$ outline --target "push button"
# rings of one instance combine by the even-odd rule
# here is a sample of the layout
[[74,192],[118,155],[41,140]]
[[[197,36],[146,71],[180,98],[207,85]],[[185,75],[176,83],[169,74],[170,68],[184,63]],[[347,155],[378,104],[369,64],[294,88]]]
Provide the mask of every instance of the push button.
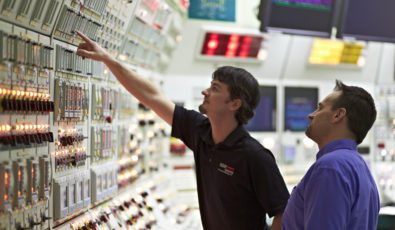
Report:
[[54,103],[55,102],[51,101],[49,103],[49,112],[53,112],[54,110]]
[[47,134],[48,140],[49,142],[53,142],[53,133],[52,132],[48,132]]
[[12,111],[16,111],[17,109],[17,105],[16,100],[12,99],[9,100],[10,106],[10,110]]
[[16,146],[17,143],[16,136],[11,135],[11,136],[8,137],[10,145],[12,146]]
[[36,102],[34,100],[31,100],[27,102],[30,104],[31,111],[37,111],[37,109]]
[[27,139],[28,139],[30,143],[37,143],[37,141],[34,136],[36,134],[25,134],[27,135]]
[[38,136],[39,137],[41,142],[47,142],[47,140],[48,142],[47,137],[45,133],[42,133],[38,134]]
[[4,145],[8,145],[9,143],[8,138],[6,137],[0,137],[0,144]]
[[4,104],[5,102],[4,107],[3,105],[5,111],[11,111],[12,109],[12,100],[8,98],[7,98],[5,99],[4,100]]
[[43,101],[37,101],[38,107],[38,111],[41,112],[45,111],[44,105]]
[[15,136],[16,142],[16,144],[23,144],[24,143],[23,138],[21,135],[17,135]]
[[60,138],[60,142],[62,146],[67,146],[67,138],[64,136]]
[[45,112],[50,112],[50,102],[48,101],[44,101],[45,107]]
[[14,100],[15,110],[16,111],[22,111],[23,109],[22,101],[20,100]]
[[22,100],[23,106],[23,110],[27,112],[31,111],[30,102],[29,100],[24,99]]
[[38,133],[34,134],[33,136],[36,141],[36,143],[41,144],[43,142],[40,134]]
[[68,136],[67,139],[67,144],[69,145],[73,145],[74,141],[74,138],[72,136]]
[[50,108],[49,107],[49,101],[42,101],[44,109],[43,112],[49,112]]
[[19,110],[24,112],[28,110],[27,109],[25,105],[23,98],[22,100],[18,100],[18,104]]
[[6,106],[7,108],[7,101],[6,103],[7,99],[0,99],[1,101],[1,106],[0,111],[5,111],[7,110]]
[[23,143],[26,145],[30,145],[29,135],[28,134],[24,134],[20,136],[22,136]]

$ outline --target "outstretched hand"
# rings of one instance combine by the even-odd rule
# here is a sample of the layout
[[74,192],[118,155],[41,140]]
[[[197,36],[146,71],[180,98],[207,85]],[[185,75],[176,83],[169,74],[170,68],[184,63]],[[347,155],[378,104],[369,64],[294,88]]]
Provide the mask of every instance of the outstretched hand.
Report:
[[105,59],[110,57],[109,53],[103,48],[98,44],[79,31],[75,31],[84,41],[85,42],[79,44],[77,51],[77,55],[99,61],[104,61]]

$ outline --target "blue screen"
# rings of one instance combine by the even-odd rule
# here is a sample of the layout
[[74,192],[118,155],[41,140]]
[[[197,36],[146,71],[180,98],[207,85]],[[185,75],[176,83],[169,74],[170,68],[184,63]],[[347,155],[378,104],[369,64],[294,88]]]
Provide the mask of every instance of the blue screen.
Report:
[[313,112],[316,108],[318,103],[318,88],[285,87],[284,118],[284,130],[295,131],[305,131],[309,124],[308,115]]
[[276,113],[276,86],[260,86],[260,97],[261,95],[260,101],[255,111],[255,115],[245,126],[247,130],[252,131],[276,131],[276,119],[275,121]]

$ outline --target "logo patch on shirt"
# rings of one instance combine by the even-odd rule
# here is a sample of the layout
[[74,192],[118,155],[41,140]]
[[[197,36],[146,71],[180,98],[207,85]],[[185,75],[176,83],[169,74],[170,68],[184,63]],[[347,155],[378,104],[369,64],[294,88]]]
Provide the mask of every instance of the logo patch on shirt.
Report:
[[220,163],[219,165],[219,169],[218,167],[217,170],[227,175],[231,176],[233,175],[235,170],[234,168],[229,166],[224,163]]

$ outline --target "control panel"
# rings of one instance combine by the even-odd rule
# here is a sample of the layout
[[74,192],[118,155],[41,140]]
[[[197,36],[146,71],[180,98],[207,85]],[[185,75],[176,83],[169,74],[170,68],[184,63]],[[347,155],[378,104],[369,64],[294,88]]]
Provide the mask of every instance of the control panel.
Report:
[[[50,82],[53,77],[54,67],[53,61],[54,55],[54,49],[49,37],[34,32],[15,25],[0,20],[1,27],[0,36],[1,45],[0,60],[0,167],[0,217],[1,227],[7,229],[22,229],[27,228],[36,229],[49,227],[50,214],[49,209],[51,180],[52,176],[50,165],[49,150],[54,141],[54,136],[50,120],[55,107],[50,90]],[[3,2],[3,9],[7,9],[9,14],[2,10],[2,16],[6,15],[15,15],[17,22],[22,22],[24,17],[18,15],[30,16],[31,12],[26,9],[28,1],[24,2],[18,2],[19,6],[15,12],[12,4],[7,4],[14,1]]]
[[395,158],[395,85],[382,85],[377,88],[376,97],[377,115],[377,119],[373,128],[375,138],[372,149],[374,150],[374,167],[376,178],[376,182],[380,192],[381,203],[388,204],[395,202],[395,165],[394,167]]
[[[107,49],[113,56],[144,76],[160,75],[163,70],[158,65],[162,51],[166,55],[172,52],[162,42],[174,37],[174,24],[180,24],[186,17],[186,12],[175,1],[159,0],[151,1],[139,0],[133,1],[111,0],[96,1],[91,0],[8,0],[0,3],[0,229],[54,229],[70,225],[70,219],[80,216],[88,215],[94,219],[112,218],[107,209],[101,209],[102,205],[108,206],[118,199],[122,191],[135,191],[135,183],[142,177],[149,177],[161,167],[161,144],[163,140],[158,118],[146,109],[139,108],[138,101],[123,88],[103,63],[81,57],[76,54],[77,47],[82,41],[75,32],[80,31]],[[137,56],[134,52],[125,53],[125,43],[133,43],[133,49],[138,51]],[[172,18],[177,18],[177,22],[173,22]]]

